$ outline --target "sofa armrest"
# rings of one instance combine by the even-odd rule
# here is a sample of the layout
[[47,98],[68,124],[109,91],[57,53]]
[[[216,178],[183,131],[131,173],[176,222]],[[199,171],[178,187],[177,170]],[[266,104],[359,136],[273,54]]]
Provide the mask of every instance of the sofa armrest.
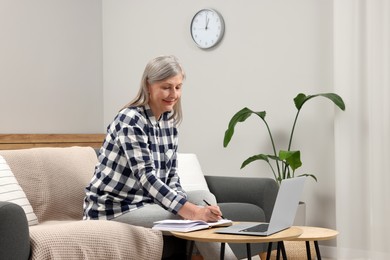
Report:
[[29,259],[30,251],[29,229],[27,219],[24,210],[18,205],[13,203],[0,201],[0,259]]
[[246,203],[255,205],[259,207],[264,211],[265,217],[265,221],[269,222],[278,191],[278,186],[274,179],[268,178],[240,177],[214,176],[205,176],[210,191],[216,196],[218,203]]

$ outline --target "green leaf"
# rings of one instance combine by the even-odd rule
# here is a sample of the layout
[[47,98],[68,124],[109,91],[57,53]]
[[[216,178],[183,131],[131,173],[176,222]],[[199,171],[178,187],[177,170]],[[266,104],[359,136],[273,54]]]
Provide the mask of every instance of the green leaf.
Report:
[[272,159],[276,161],[281,161],[281,159],[277,156],[272,155],[268,155],[268,158],[271,159]]
[[258,160],[263,160],[267,162],[268,163],[269,163],[268,156],[263,154],[257,154],[259,155],[252,156],[247,159],[242,163],[241,168],[241,169],[243,168],[252,162]]
[[294,171],[301,166],[302,166],[302,163],[300,159],[300,151],[290,151],[280,150],[279,153],[279,157],[281,160],[285,160],[291,168]]
[[262,118],[264,120],[266,113],[265,111],[259,112],[255,112],[246,107],[236,113],[231,119],[228,125],[228,128],[225,132],[223,144],[224,147],[227,147],[234,133],[234,131],[236,124],[240,122],[244,122],[247,118],[251,116],[251,114],[255,114]]
[[320,94],[320,95],[329,99],[334,102],[334,104],[340,108],[341,110],[345,111],[345,104],[343,100],[339,95],[332,93],[326,93],[324,94]]
[[300,93],[294,98],[294,102],[297,109],[300,110],[304,103],[308,100],[306,95],[302,93]]
[[320,96],[327,98],[330,100],[338,107],[342,110],[344,111],[345,109],[345,104],[342,98],[338,95],[334,93],[325,93],[321,94],[311,95],[306,96],[305,94],[301,93],[294,98],[294,102],[297,109],[300,110],[305,102],[315,97]]

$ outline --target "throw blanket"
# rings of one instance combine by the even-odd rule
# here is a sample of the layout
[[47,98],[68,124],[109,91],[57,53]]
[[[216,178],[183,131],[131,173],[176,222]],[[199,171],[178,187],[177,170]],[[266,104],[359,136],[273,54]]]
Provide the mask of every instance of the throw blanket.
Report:
[[91,148],[87,147],[70,147],[68,148],[40,148],[2,151],[0,152],[6,160],[15,176],[28,198],[40,223],[51,220],[81,220],[83,212],[84,189],[92,177],[97,159],[95,151]]
[[82,220],[83,209],[84,189],[92,177],[97,159],[95,151],[88,147],[71,147],[67,148],[40,148],[0,151],[1,155],[5,158],[20,185],[26,194],[39,221],[38,225],[30,226],[31,260],[54,259],[88,259],[94,260],[119,259],[161,259],[163,245],[163,241],[161,232],[150,229],[112,221],[86,221]]

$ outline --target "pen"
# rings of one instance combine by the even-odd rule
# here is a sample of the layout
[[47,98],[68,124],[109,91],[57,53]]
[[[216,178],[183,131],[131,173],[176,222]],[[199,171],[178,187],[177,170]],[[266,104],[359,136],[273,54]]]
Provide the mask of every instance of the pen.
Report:
[[[211,206],[211,204],[207,202],[207,201],[203,199],[204,202],[209,206]],[[222,219],[225,219],[223,215],[221,215]]]

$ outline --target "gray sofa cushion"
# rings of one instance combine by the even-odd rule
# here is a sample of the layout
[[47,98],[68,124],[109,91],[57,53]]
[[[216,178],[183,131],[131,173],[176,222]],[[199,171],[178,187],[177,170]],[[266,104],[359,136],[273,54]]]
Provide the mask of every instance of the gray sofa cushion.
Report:
[[266,220],[264,210],[256,205],[247,203],[218,203],[218,205],[223,213],[225,218],[235,221],[254,221],[261,222]]

